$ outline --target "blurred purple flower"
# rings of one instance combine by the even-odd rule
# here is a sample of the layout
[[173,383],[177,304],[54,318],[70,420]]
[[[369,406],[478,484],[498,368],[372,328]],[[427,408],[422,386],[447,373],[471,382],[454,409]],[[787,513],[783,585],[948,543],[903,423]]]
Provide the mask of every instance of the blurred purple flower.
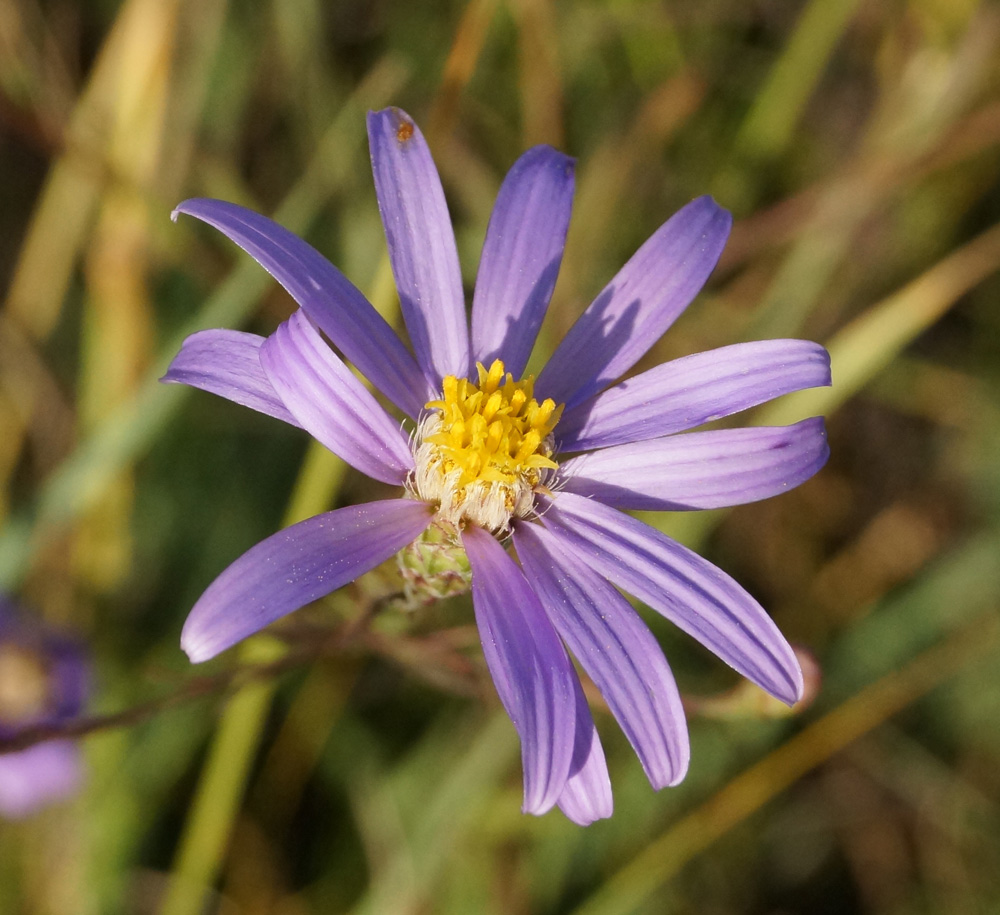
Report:
[[[56,725],[81,713],[87,693],[87,670],[83,655],[77,644],[24,619],[11,602],[0,596],[0,738],[12,738],[29,726]],[[78,745],[69,739],[52,739],[21,750],[0,754],[0,817],[14,819],[28,816],[46,804],[67,798],[78,789],[82,775],[82,764]]]
[[[677,687],[658,643],[617,588],[622,588],[661,613],[759,686],[790,705],[802,695],[802,675],[794,653],[759,604],[722,571],[621,509],[699,509],[742,504],[784,492],[815,474],[829,454],[820,418],[783,427],[685,431],[796,390],[830,383],[829,356],[814,342],[783,340],[739,344],[676,360],[619,382],[699,293],[729,236],[731,217],[708,197],[697,198],[673,216],[642,246],[573,326],[536,380],[521,378],[555,284],[570,218],[574,161],[548,147],[533,147],[516,162],[503,183],[488,227],[468,327],[457,252],[440,180],[420,130],[403,111],[389,109],[369,115],[368,128],[377,196],[412,354],[354,285],[308,244],[263,216],[229,203],[194,198],[176,208],[219,229],[261,263],[302,306],[268,338],[229,330],[208,330],[188,337],[163,380],[196,386],[302,427],[350,464],[376,480],[405,487],[405,497],[338,509],[301,522],[259,543],[220,575],[195,605],[184,627],[181,644],[195,663],[209,658],[284,614],[325,595],[399,552],[404,574],[435,549],[452,552],[451,576],[466,562],[484,654],[499,695],[522,740],[526,811],[539,815],[557,804],[578,824],[609,816],[613,805],[605,759],[567,647],[602,692],[656,789],[682,780],[690,758],[687,730]],[[406,432],[345,366],[342,355],[416,425]],[[504,547],[509,536],[520,565]]]

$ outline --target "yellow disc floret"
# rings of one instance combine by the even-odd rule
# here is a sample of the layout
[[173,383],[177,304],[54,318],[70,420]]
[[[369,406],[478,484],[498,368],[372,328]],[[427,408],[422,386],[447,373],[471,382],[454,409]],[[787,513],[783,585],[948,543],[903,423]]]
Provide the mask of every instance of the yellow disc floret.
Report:
[[429,412],[421,422],[416,439],[414,486],[418,497],[439,504],[441,517],[456,525],[467,519],[497,533],[508,528],[511,517],[530,515],[534,501],[533,493],[548,471],[558,467],[552,459],[552,432],[564,408],[548,398],[539,404],[533,397],[533,377],[515,382],[498,358],[488,369],[477,363],[478,383],[451,375],[444,378],[441,398],[427,403]]
[[46,710],[49,699],[49,678],[43,660],[33,652],[10,643],[0,644],[0,725],[20,724],[42,716]]

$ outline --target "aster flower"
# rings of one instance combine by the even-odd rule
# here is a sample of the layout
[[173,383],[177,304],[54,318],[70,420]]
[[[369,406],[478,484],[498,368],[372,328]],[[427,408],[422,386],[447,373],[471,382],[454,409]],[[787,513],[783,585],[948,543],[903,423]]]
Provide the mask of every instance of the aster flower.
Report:
[[[86,664],[78,646],[64,637],[54,634],[24,620],[10,601],[0,595],[0,738],[12,738],[28,726],[57,724],[79,714],[83,707],[87,690]],[[82,766],[78,745],[70,740],[52,739],[21,750],[0,754],[0,817],[15,819],[27,816],[49,803],[71,796],[78,788],[82,775]]]
[[[789,705],[802,695],[802,676],[794,653],[759,604],[720,569],[622,510],[687,510],[736,505],[782,493],[821,468],[829,453],[821,418],[779,428],[688,430],[795,390],[830,383],[828,354],[817,344],[793,339],[739,344],[669,362],[619,382],[695,297],[716,264],[729,232],[731,217],[707,196],[694,200],[669,219],[634,255],[573,326],[536,379],[522,377],[554,286],[565,242],[574,182],[573,160],[546,146],[521,155],[504,181],[489,223],[468,326],[457,253],[441,183],[421,132],[404,111],[389,109],[368,115],[375,187],[412,354],[359,291],[312,247],[269,219],[228,202],[189,199],[176,209],[212,225],[256,258],[301,307],[268,338],[229,330],[208,330],[188,337],[163,380],[200,387],[303,428],[354,467],[376,480],[403,487],[402,497],[337,509],[296,524],[253,547],[219,576],[191,610],[181,641],[192,661],[203,661],[289,612],[334,590],[396,554],[413,601],[470,588],[487,666],[522,743],[524,810],[538,815],[556,805],[582,825],[611,814],[611,791],[604,755],[567,648],[601,691],[656,789],[682,780],[689,762],[688,736],[676,683],[656,640],[617,588],[627,591],[686,631],[743,675]],[[344,364],[349,361],[407,418],[401,426]]]

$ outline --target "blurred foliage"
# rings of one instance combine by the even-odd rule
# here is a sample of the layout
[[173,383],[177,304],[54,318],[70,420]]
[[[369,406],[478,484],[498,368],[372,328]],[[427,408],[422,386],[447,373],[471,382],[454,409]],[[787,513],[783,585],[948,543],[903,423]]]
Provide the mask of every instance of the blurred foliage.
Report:
[[[83,796],[21,824],[0,823],[0,911],[7,913],[587,913],[980,913],[1000,910],[1000,689],[997,685],[1000,518],[1000,6],[986,0],[720,0],[681,4],[654,0],[226,3],[222,0],[5,0],[0,14],[0,584],[48,620],[89,638],[96,665],[95,725],[85,739],[91,778]],[[320,248],[392,318],[395,306],[367,159],[364,110],[397,103],[425,126],[447,190],[469,287],[492,203],[506,169],[526,146],[548,142],[579,158],[576,203],[563,270],[532,364],[537,366],[596,292],[658,224],[689,199],[709,191],[737,217],[731,240],[708,289],[639,366],[742,339],[806,335],[831,348],[835,385],[758,409],[750,422],[785,422],[826,413],[833,452],[829,467],[794,493],[739,509],[655,520],[737,577],[817,659],[823,684],[814,706],[786,719],[719,714],[705,697],[734,688],[735,676],[656,618],[649,618],[692,702],[693,769],[683,786],[654,794],[606,710],[598,713],[617,799],[614,818],[581,831],[560,816],[522,817],[518,745],[485,673],[468,603],[457,599],[416,617],[366,616],[365,607],[394,588],[387,571],[291,617],[279,633],[192,671],[176,640],[196,596],[232,559],[286,522],[370,495],[368,483],[283,425],[203,394],[155,382],[186,333],[214,325],[269,332],[293,307],[284,293],[222,237],[168,213],[184,196],[222,196],[270,214]]]

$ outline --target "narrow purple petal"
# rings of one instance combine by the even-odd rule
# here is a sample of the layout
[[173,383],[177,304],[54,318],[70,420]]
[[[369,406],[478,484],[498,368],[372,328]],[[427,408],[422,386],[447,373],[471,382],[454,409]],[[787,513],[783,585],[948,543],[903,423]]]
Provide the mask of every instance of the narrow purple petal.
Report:
[[91,692],[91,675],[89,659],[81,643],[72,638],[58,633],[46,632],[42,649],[48,663],[48,675],[50,679],[50,698],[48,714],[35,721],[57,721],[78,715],[82,711]]
[[677,212],[645,242],[572,327],[540,374],[535,387],[536,397],[549,397],[570,408],[586,400],[621,376],[645,354],[700,291],[718,260],[729,233],[732,217],[708,196],[698,198]]
[[436,389],[445,375],[466,376],[470,370],[468,328],[457,250],[454,235],[440,179],[424,137],[412,119],[398,107],[368,113],[369,142],[376,192],[404,320],[420,366]]
[[187,337],[161,380],[167,383],[182,383],[223,397],[294,425],[299,425],[275,391],[260,364],[259,351],[265,338],[250,333],[228,330],[215,329],[198,332]]
[[589,567],[586,559],[563,545],[557,537],[535,524],[520,524],[515,528],[514,541],[524,571],[561,638],[598,687],[639,757],[650,783],[657,789],[680,782],[686,773],[691,754],[684,712],[674,679],[657,640],[619,592]]
[[296,310],[261,346],[260,361],[273,387],[299,423],[315,438],[354,467],[371,477],[395,485],[401,485],[413,466],[413,457],[406,437],[397,423],[327,345],[304,312]]
[[555,430],[558,450],[577,451],[651,439],[686,430],[749,408],[794,391],[831,384],[829,353],[820,345],[804,340],[771,340],[736,344],[670,361],[631,378],[564,413]]
[[47,804],[68,798],[79,788],[83,773],[79,747],[75,742],[67,740],[52,740],[18,751],[0,755],[0,817],[8,819],[20,819],[28,816]]
[[613,802],[610,779],[603,749],[579,680],[574,678],[576,710],[576,735],[569,777],[557,803],[562,812],[572,821],[581,826],[589,825],[596,820],[610,817],[613,811]]
[[524,776],[524,812],[540,815],[555,805],[565,789],[574,755],[577,721],[574,682],[576,675],[564,648],[522,572],[498,542],[483,529],[470,525],[461,534],[471,567],[473,602],[485,658],[500,698],[521,739]]
[[205,661],[289,612],[334,591],[389,558],[421,534],[431,521],[431,508],[423,502],[395,499],[342,508],[306,519],[260,542],[229,566],[206,590],[190,613],[182,631],[181,645],[194,663]]
[[488,367],[496,357],[503,361],[507,370],[517,379],[522,375],[549,302],[560,267],[570,216],[574,183],[574,161],[546,145],[527,150],[514,164],[503,182],[489,222],[476,283],[472,312],[472,345],[474,358]]
[[659,612],[697,640],[740,673],[789,705],[801,698],[803,686],[801,668],[790,646],[760,605],[729,576],[698,555],[641,522],[603,504],[564,491],[554,497],[542,519],[568,552],[585,557],[593,569]]
[[732,506],[760,500],[788,491],[813,476],[825,463],[829,455],[823,419],[817,417],[784,427],[757,427],[686,433],[648,441],[609,447],[564,462],[560,469],[566,491],[593,498],[617,508],[637,510],[692,510]]
[[281,284],[347,358],[383,393],[406,414],[415,418],[435,393],[427,383],[412,356],[392,329],[355,286],[312,246],[272,220],[240,206],[223,201],[198,198],[182,202],[172,214],[184,213],[199,219],[219,230],[253,257]]

